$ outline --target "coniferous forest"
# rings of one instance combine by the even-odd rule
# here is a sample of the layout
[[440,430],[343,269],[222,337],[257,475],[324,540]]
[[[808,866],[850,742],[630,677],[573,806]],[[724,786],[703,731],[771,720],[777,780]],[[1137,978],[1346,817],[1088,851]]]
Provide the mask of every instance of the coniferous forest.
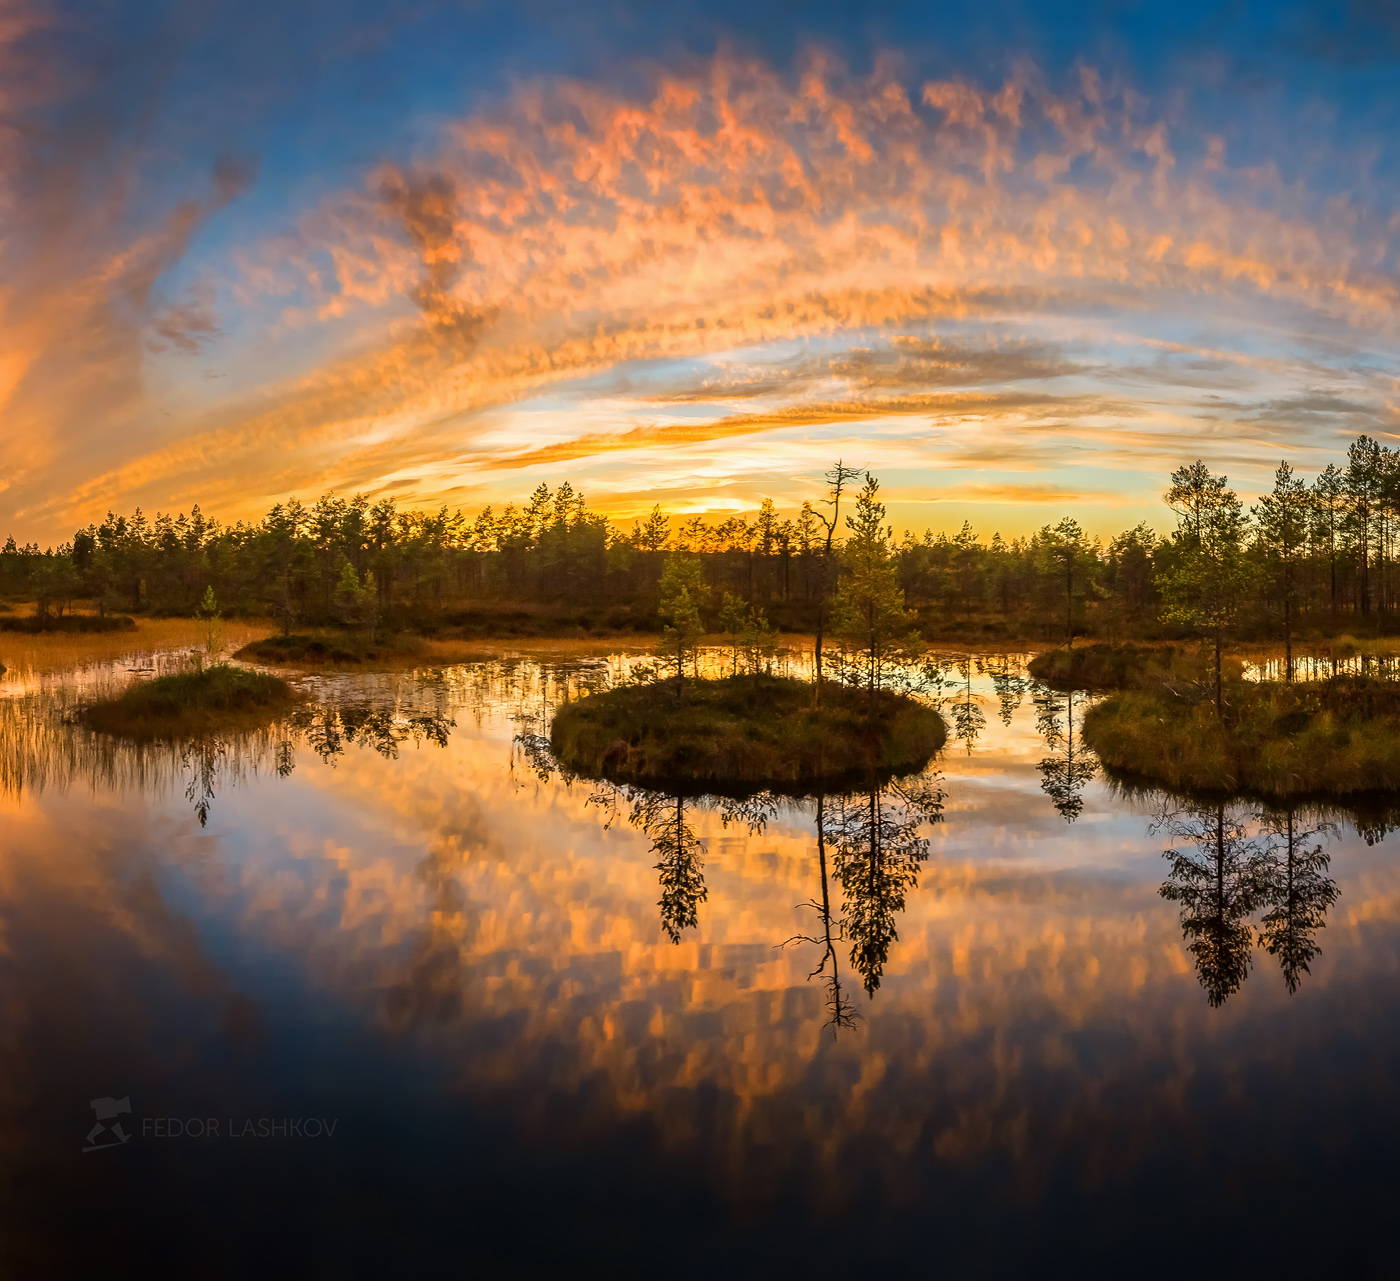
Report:
[[[259,522],[220,523],[195,505],[186,513],[109,515],[52,549],[8,540],[0,554],[0,597],[35,602],[36,614],[190,615],[211,587],[225,615],[271,616],[284,626],[355,626],[366,618],[432,636],[656,631],[659,588],[666,559],[678,553],[698,561],[705,584],[699,611],[708,630],[723,630],[720,614],[737,601],[763,611],[782,631],[818,631],[842,570],[860,499],[879,517],[878,481],[839,464],[795,515],[782,515],[769,500],[754,517],[672,519],[659,508],[627,528],[594,511],[571,485],[539,486],[526,503],[478,513],[399,511],[393,501],[326,494],[308,506],[294,498],[275,505]],[[1165,481],[1163,496],[1176,527],[1161,532],[1142,522],[1103,543],[1069,516],[1020,539],[976,530],[883,532],[885,552],[924,639],[1056,641],[1081,634],[1111,641],[1225,633],[1239,640],[1283,640],[1345,632],[1363,636],[1400,631],[1400,453],[1362,435],[1340,460],[1309,479],[1281,462],[1273,489],[1249,506],[1201,461],[1183,465]]]

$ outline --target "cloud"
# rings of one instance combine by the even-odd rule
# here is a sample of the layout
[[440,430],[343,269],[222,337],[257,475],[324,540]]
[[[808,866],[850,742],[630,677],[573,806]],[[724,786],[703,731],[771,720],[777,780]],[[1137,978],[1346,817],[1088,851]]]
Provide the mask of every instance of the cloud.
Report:
[[122,77],[130,68],[109,48],[95,50],[63,29],[50,5],[35,11],[0,1],[0,283],[0,468],[8,479],[9,517],[54,497],[92,471],[149,446],[152,433],[144,372],[146,336],[152,335],[155,346],[194,352],[219,331],[209,292],[197,285],[183,301],[162,308],[156,286],[185,256],[199,231],[252,181],[253,165],[227,156],[201,165],[188,190],[151,204],[140,187],[143,133],[162,80],[163,43],[155,40],[135,64],[142,72],[138,93]]
[[[1002,84],[906,83],[889,61],[858,77],[815,55],[791,75],[756,61],[722,55],[683,73],[659,69],[643,95],[558,78],[523,85],[500,103],[444,126],[436,151],[372,165],[360,187],[333,193],[303,215],[294,233],[237,245],[224,264],[248,315],[269,316],[273,342],[313,353],[295,374],[182,405],[170,429],[113,430],[149,418],[129,329],[143,326],[172,354],[195,351],[234,325],[193,296],[151,312],[154,282],[184,253],[194,231],[240,184],[235,171],[216,169],[208,196],[182,202],[149,234],[78,258],[29,290],[30,333],[0,375],[28,398],[25,422],[47,424],[44,447],[19,452],[9,510],[53,527],[117,503],[226,498],[241,515],[286,489],[423,480],[422,498],[462,490],[464,469],[482,466],[503,486],[511,470],[607,455],[625,470],[639,450],[683,448],[740,434],[760,439],[799,426],[958,414],[1015,435],[1021,413],[1070,437],[1094,417],[1156,421],[1138,436],[1095,423],[1117,452],[1156,462],[1172,433],[1201,438],[1181,389],[1206,389],[1261,404],[1299,394],[1298,370],[1325,367],[1340,399],[1366,403],[1346,387],[1366,378],[1314,353],[1335,337],[1338,351],[1395,348],[1397,283],[1391,267],[1396,229],[1357,200],[1344,208],[1265,165],[1231,168],[1218,147],[1190,162],[1177,153],[1169,112],[1114,79],[1088,74],[1059,89],[1023,65]],[[707,426],[657,424],[656,405],[709,409]],[[675,367],[619,400],[622,369]],[[57,369],[99,371],[80,396],[56,383]],[[1192,328],[1251,336],[1235,344],[1182,341]],[[530,426],[550,396],[560,404],[541,436]],[[614,397],[616,422],[599,423],[598,396]],[[1271,447],[1265,421],[1248,428]]]
[[212,288],[206,284],[193,287],[186,301],[171,306],[153,317],[150,327],[156,338],[148,341],[148,347],[155,351],[165,351],[169,345],[185,355],[198,355],[207,343],[223,335],[215,308]]
[[948,503],[1014,505],[1074,505],[1117,506],[1138,501],[1136,496],[1126,496],[1109,489],[1076,489],[1053,484],[986,484],[969,483],[912,493],[891,489],[886,497],[892,503]]

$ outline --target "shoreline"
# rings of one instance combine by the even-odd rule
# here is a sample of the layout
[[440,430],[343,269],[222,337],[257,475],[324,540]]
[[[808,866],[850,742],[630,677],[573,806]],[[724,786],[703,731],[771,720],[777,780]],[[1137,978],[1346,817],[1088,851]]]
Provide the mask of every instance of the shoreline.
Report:
[[[204,640],[204,626],[198,619],[137,617],[135,630],[93,633],[0,633],[0,662],[11,677],[53,674],[97,664],[198,647]],[[518,655],[522,657],[644,655],[653,651],[659,637],[649,633],[613,633],[600,635],[502,636],[465,639],[415,638],[414,652],[365,663],[281,664],[256,662],[260,666],[303,673],[407,670]],[[1328,640],[1294,641],[1295,660],[1343,662],[1358,658],[1400,658],[1400,638],[1361,638],[1346,633]],[[927,642],[928,654],[1033,655],[1064,648],[1064,641],[1011,640],[971,637]],[[225,653],[281,635],[280,626],[272,619],[249,618],[224,621]],[[1255,665],[1284,659],[1284,644],[1280,642],[1235,642],[1224,649],[1227,657]],[[816,643],[813,633],[780,633],[778,648],[798,657],[810,657]],[[1188,641],[1115,641],[1144,650],[1191,650],[1204,642]],[[726,636],[711,632],[700,639],[702,648],[725,648]],[[1076,638],[1075,648],[1110,643],[1087,636]]]

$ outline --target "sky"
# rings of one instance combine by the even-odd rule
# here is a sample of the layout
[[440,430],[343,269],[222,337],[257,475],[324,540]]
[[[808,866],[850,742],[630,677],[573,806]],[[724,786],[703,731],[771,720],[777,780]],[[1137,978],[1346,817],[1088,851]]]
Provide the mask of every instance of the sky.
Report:
[[1200,456],[1253,496],[1286,457],[1309,479],[1362,431],[1389,443],[1400,433],[1400,8],[1386,0],[1326,4],[1060,3],[591,3],[322,0],[0,0],[0,536],[54,543],[109,511],[204,511],[226,520],[257,517],[277,500],[332,491],[477,512],[567,481],[609,515],[751,513],[766,499],[795,510],[836,458],[878,474],[894,525],[1020,535],[1067,514],[1105,537],[1140,520],[1171,526],[1160,499],[1170,469]]

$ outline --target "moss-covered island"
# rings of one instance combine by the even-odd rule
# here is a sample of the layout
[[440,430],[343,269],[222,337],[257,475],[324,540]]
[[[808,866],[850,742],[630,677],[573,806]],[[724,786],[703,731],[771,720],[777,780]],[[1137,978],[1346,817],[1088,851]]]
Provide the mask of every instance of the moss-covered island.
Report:
[[139,739],[185,739],[222,731],[256,729],[276,719],[301,701],[298,692],[282,678],[218,663],[207,668],[160,677],[132,685],[118,698],[89,705],[80,718],[92,729],[115,736]]
[[1400,790],[1400,683],[1365,677],[1341,676],[1329,680],[1297,683],[1233,681],[1226,685],[1221,709],[1199,686],[1174,688],[1166,682],[1149,680],[1106,698],[1086,712],[1082,736],[1108,770],[1127,779],[1179,790],[1205,792],[1245,792],[1268,798],[1340,798]]
[[713,680],[686,680],[679,693],[674,680],[622,687],[565,705],[555,716],[550,735],[551,749],[563,766],[581,775],[615,782],[732,794],[762,788],[791,793],[916,772],[924,768],[946,739],[946,727],[939,712],[913,698],[878,689],[873,694],[826,683],[818,706],[813,685],[789,678],[755,675]]
[[392,634],[378,637],[349,631],[319,631],[312,633],[269,636],[246,644],[233,655],[236,659],[275,666],[305,669],[331,668],[354,668],[422,660],[428,647],[420,637],[402,634]]

